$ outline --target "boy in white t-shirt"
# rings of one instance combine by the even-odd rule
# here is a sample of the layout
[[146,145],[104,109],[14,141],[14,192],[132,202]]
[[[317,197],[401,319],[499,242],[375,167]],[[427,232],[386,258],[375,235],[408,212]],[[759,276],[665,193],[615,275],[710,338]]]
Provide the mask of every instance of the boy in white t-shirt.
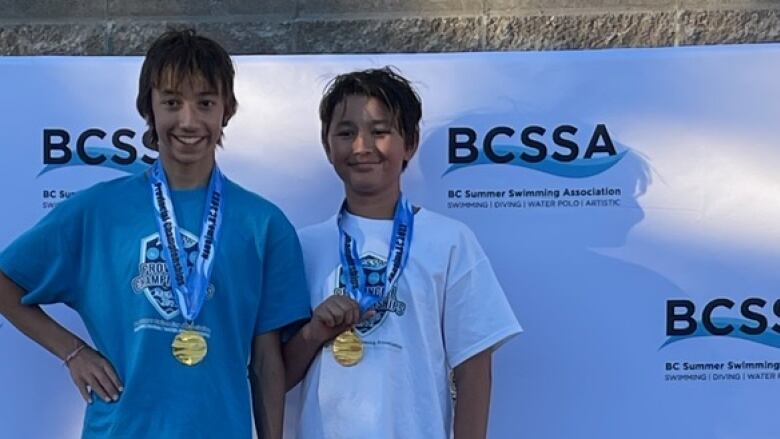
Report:
[[[338,213],[324,222],[299,231],[314,317],[285,345],[287,389],[302,383],[288,394],[287,437],[340,439],[425,438],[482,438],[486,436],[491,384],[491,356],[494,348],[521,330],[489,262],[472,232],[462,223],[410,204],[400,191],[400,176],[418,148],[421,101],[407,80],[388,68],[347,73],[334,79],[320,103],[321,137],[327,157],[344,184],[346,199]],[[457,396],[451,393],[451,376]]]

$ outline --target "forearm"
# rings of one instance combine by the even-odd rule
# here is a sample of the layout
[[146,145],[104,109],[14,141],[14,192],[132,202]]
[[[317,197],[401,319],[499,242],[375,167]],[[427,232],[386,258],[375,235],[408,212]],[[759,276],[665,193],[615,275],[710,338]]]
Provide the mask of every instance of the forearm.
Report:
[[12,324],[23,333],[62,360],[84,343],[81,339],[60,325],[49,316],[37,305],[23,305],[21,301],[24,291],[0,271],[0,313]]
[[484,439],[487,434],[487,427],[492,379],[491,364],[491,351],[487,350],[467,360],[455,368],[455,383],[457,394],[455,406],[454,433],[454,439]]
[[[272,340],[256,341],[249,370],[249,375],[251,387],[255,425],[258,439],[281,439],[283,418],[285,389],[284,384],[284,368],[277,334]],[[265,336],[260,336],[255,339],[259,339]]]
[[299,383],[305,375],[311,363],[325,342],[321,340],[316,340],[313,336],[310,324],[306,323],[283,347],[283,351],[285,371],[285,389],[289,390]]

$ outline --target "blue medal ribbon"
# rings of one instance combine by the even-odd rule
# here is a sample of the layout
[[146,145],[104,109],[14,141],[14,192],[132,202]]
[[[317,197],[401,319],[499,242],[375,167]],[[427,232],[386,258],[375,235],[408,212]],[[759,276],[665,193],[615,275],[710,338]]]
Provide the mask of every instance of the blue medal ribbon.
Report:
[[345,286],[348,293],[359,305],[362,314],[379,302],[395,286],[405,267],[409,257],[414,221],[414,213],[411,205],[404,195],[400,194],[395,209],[392,234],[391,232],[387,261],[385,270],[386,274],[385,284],[381,295],[375,295],[367,292],[367,280],[359,254],[357,242],[345,230],[343,224],[346,208],[346,200],[342,205],[337,218],[337,222],[340,238],[340,255],[342,270],[346,272]]
[[215,257],[215,250],[219,237],[222,219],[223,198],[222,187],[224,177],[216,164],[213,167],[209,182],[203,216],[203,224],[198,243],[198,256],[191,269],[187,269],[187,257],[181,233],[176,219],[168,181],[159,159],[149,170],[149,175],[160,238],[171,287],[175,294],[179,308],[187,322],[192,323],[200,312],[204,303]]

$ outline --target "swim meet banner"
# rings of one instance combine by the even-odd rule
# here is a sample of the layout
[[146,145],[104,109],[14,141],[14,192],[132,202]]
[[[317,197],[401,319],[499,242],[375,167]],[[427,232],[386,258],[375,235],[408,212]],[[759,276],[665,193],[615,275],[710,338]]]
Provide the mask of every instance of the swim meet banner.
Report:
[[[342,186],[326,159],[319,138],[318,104],[324,86],[337,73],[392,64],[413,81],[424,101],[421,148],[404,175],[404,190],[413,202],[465,222],[473,229],[489,256],[525,332],[502,347],[495,355],[489,438],[661,438],[776,439],[780,436],[775,399],[780,391],[780,155],[777,132],[780,121],[780,45],[749,45],[712,47],[564,52],[332,56],[236,56],[238,113],[230,123],[218,159],[225,175],[278,204],[298,227],[329,218],[341,204]],[[0,57],[0,94],[3,98],[0,147],[1,248],[72,194],[97,182],[144,170],[155,154],[141,143],[144,124],[134,109],[141,57]],[[61,362],[0,319],[0,437],[73,438],[80,435],[84,404]],[[62,305],[45,308],[67,327],[87,336],[77,315]]]

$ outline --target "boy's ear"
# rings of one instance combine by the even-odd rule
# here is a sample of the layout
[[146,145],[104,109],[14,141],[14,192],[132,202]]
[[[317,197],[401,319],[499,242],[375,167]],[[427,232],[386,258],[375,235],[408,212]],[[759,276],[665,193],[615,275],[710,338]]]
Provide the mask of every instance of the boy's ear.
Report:
[[151,117],[147,116],[145,119],[147,125],[146,129],[142,135],[142,143],[149,148],[155,151],[159,151],[159,146],[156,141],[153,141],[153,131],[156,129],[153,122]]
[[235,114],[235,112],[231,112],[231,113],[226,112],[223,114],[222,127],[226,127],[228,124],[228,123],[232,118]]
[[330,163],[332,164],[331,153],[330,147],[326,139],[323,139],[322,141],[322,145],[327,158]]
[[416,152],[419,146],[419,135],[417,132],[414,136],[413,143],[410,145],[406,145],[404,155],[404,159],[407,163],[412,159]]

